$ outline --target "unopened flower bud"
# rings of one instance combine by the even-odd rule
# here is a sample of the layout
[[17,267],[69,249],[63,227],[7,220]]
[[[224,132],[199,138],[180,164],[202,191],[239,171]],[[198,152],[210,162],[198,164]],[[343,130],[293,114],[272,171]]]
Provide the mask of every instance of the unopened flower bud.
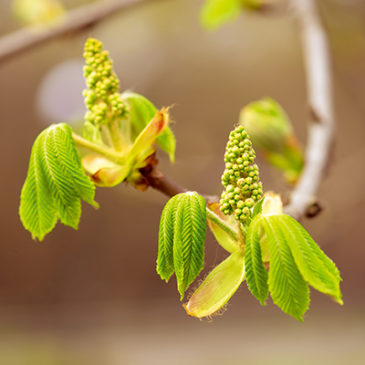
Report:
[[295,136],[293,133],[293,129],[289,119],[285,112],[280,105],[270,98],[266,98],[251,103],[242,109],[239,117],[240,123],[247,131],[255,146],[261,148],[269,162],[279,169],[283,170],[288,181],[294,183],[299,176],[303,167],[304,161],[303,153]]

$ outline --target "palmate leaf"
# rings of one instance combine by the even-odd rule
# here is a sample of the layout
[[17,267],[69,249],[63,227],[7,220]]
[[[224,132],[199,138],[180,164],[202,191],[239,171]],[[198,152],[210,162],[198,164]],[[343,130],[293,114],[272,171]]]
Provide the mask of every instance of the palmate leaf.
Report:
[[160,277],[167,282],[175,271],[178,288],[182,300],[186,290],[195,279],[203,268],[204,262],[204,252],[206,229],[206,204],[205,199],[195,192],[187,192],[185,193],[177,194],[168,201],[163,210],[160,221],[157,265],[156,270]]
[[304,228],[294,219],[287,215],[283,215],[272,216],[271,219],[282,231],[289,245],[297,265],[305,281],[315,289],[323,293],[330,295],[338,304],[343,304],[342,300],[342,296],[339,285],[341,278],[338,269],[332,260],[326,256]]
[[259,300],[262,305],[265,305],[265,302],[268,296],[268,274],[264,266],[262,256],[260,244],[259,231],[261,216],[258,216],[253,219],[248,228],[246,238],[246,248],[245,252],[246,270],[246,278],[247,284],[252,294]]
[[77,229],[81,213],[81,199],[92,205],[97,206],[94,200],[95,188],[89,178],[83,171],[78,153],[72,137],[72,129],[64,123],[50,126],[39,135],[33,145],[30,160],[27,177],[21,193],[19,213],[24,227],[31,232],[33,238],[37,238],[41,241],[54,227],[58,218],[64,224]]
[[290,248],[282,231],[272,220],[272,216],[262,217],[262,222],[268,240],[270,253],[269,288],[273,302],[277,305],[286,313],[303,322],[302,315],[308,310],[310,301],[308,284],[304,280],[298,269]]
[[168,201],[163,210],[161,215],[159,228],[158,251],[157,264],[156,271],[160,276],[162,280],[168,281],[174,272],[173,252],[174,236],[174,230],[176,219],[176,210],[180,199],[183,195],[179,194],[173,197]]
[[206,204],[204,198],[199,195],[195,192],[182,193],[182,196],[178,203],[176,211],[176,218],[174,230],[174,239],[173,254],[174,268],[177,280],[178,289],[182,301],[185,292],[189,286],[195,279],[203,268],[204,264],[204,247],[206,231]]

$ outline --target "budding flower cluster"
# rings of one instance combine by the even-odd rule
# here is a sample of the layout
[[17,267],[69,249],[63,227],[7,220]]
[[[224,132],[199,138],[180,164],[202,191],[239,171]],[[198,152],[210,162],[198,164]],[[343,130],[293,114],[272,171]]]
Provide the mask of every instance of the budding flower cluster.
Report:
[[113,64],[107,51],[102,51],[102,42],[91,38],[86,41],[84,51],[84,56],[86,64],[84,68],[84,75],[88,89],[84,90],[84,96],[86,105],[89,111],[85,114],[85,120],[95,125],[99,125],[117,118],[123,117],[126,112],[126,108],[121,99],[119,93],[119,81],[116,75],[113,71]]
[[248,135],[242,126],[238,126],[230,133],[229,140],[226,147],[225,160],[225,170],[222,176],[222,183],[225,189],[222,194],[220,203],[221,211],[226,215],[234,214],[235,218],[244,224],[251,213],[251,209],[262,196],[262,185],[259,179],[259,174],[257,165],[253,164],[255,157],[255,153]]

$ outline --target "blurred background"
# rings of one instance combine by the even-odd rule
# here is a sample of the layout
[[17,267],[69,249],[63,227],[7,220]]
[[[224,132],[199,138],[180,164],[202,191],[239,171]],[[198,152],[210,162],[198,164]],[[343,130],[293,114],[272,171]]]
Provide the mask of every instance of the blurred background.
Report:
[[[1,204],[0,289],[0,365],[36,365],[202,364],[365,364],[365,264],[365,237],[363,225],[365,213],[365,144],[365,103],[365,2],[361,0],[319,0],[319,7],[329,37],[334,66],[335,108],[338,123],[336,145],[329,174],[322,183],[320,195],[324,210],[317,218],[301,222],[340,268],[343,280],[344,307],[339,306],[323,295],[312,290],[310,310],[301,324],[270,303],[264,308],[253,298],[244,284],[230,302],[225,314],[208,322],[188,317],[178,300],[175,279],[166,284],[155,273],[159,216],[167,198],[155,191],[139,192],[125,185],[110,189],[97,188],[96,199],[102,207],[97,211],[85,204],[78,233],[60,224],[42,243],[32,241],[29,233],[24,230],[18,217],[19,194],[25,178],[31,146],[38,133],[51,123],[67,121],[76,125],[84,113],[83,99],[82,54],[83,44],[88,35],[100,39],[111,54],[123,89],[130,89],[143,94],[160,107],[172,105],[173,129],[177,138],[176,164],[172,166],[163,154],[159,154],[161,169],[173,179],[190,189],[209,194],[221,194],[220,177],[223,170],[223,155],[228,134],[237,120],[241,107],[266,95],[276,99],[287,111],[303,144],[306,140],[308,108],[306,99],[305,78],[298,30],[293,17],[283,14],[267,16],[244,14],[237,21],[212,32],[204,31],[199,22],[199,11],[203,0],[158,1],[116,14],[93,28],[57,39],[0,64],[0,124],[2,167],[0,197]],[[259,160],[260,171],[265,190],[274,190],[286,196],[290,189],[276,170]],[[1,0],[0,5],[0,37],[23,26],[13,16],[10,0]],[[226,256],[209,232],[206,244],[206,262],[204,274]],[[62,0],[66,10],[91,2],[84,0]]]

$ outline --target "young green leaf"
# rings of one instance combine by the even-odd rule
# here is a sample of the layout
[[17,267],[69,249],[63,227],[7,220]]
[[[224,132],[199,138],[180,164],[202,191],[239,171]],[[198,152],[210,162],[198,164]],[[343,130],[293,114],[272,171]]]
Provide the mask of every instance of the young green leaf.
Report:
[[253,210],[252,214],[251,219],[255,218],[257,215],[261,214],[262,210],[262,208],[265,197],[263,198],[256,203],[253,209]]
[[41,164],[39,153],[39,140],[37,139],[32,148],[27,177],[22,189],[21,193],[19,213],[23,225],[27,230],[31,232],[33,239],[38,238],[41,242],[45,235],[53,229],[57,222],[57,211],[55,203],[48,185],[46,177]]
[[[222,247],[229,252],[233,253],[240,249],[238,241],[238,233],[237,235],[237,239],[232,238],[232,236],[228,234],[225,230],[211,219],[210,219],[208,214],[208,225],[215,238]],[[210,203],[207,209],[208,209],[214,213],[235,233],[237,229],[237,223],[233,217],[234,216],[226,216],[221,212],[220,207],[218,203]]]
[[220,310],[228,301],[237,290],[245,278],[245,262],[244,257],[241,252],[237,251],[227,258],[212,270],[203,282],[190,298],[189,302],[184,305],[186,312],[191,316],[199,318],[208,317]]
[[268,241],[270,253],[269,288],[273,302],[277,305],[286,313],[303,322],[302,316],[309,309],[309,289],[297,267],[281,227],[276,225],[271,216],[262,217],[262,221]]
[[242,9],[241,0],[206,0],[201,13],[201,21],[203,26],[208,29],[215,29],[224,24],[232,21],[236,19],[239,15]]
[[94,200],[95,187],[83,171],[80,160],[72,135],[72,129],[64,123],[56,125],[52,125],[41,133],[37,138],[32,149],[27,177],[21,193],[19,213],[24,227],[32,233],[33,237],[43,241],[44,236],[54,228],[58,217],[63,224],[77,229],[81,213],[81,199],[92,205],[97,206]]
[[125,91],[121,94],[121,98],[127,106],[128,113],[128,117],[130,122],[131,130],[131,134],[132,140],[135,140],[136,138],[154,116],[158,110],[153,104],[152,102],[142,95],[131,91]]
[[84,168],[88,173],[92,181],[98,186],[108,187],[112,187],[117,185],[124,181],[130,172],[130,167],[125,164],[117,164],[110,160],[98,154],[93,153],[85,155],[82,159],[82,164]]
[[189,286],[195,279],[203,268],[204,262],[204,247],[206,231],[206,204],[204,198],[199,195],[195,192],[188,192],[182,194],[177,206],[176,213],[176,218],[174,230],[174,241],[173,252],[174,268],[177,280],[178,288],[182,300],[185,292]]
[[171,198],[167,203],[164,208],[161,216],[159,229],[158,252],[156,272],[160,275],[161,279],[167,282],[170,278],[174,271],[173,252],[174,234],[174,230],[176,218],[176,213],[177,207],[182,196],[183,195],[179,194]]
[[176,141],[175,137],[170,127],[167,126],[163,131],[159,137],[157,139],[157,145],[164,151],[168,154],[170,161],[170,162],[174,163],[175,159]]
[[[128,118],[130,122],[132,140],[135,140],[141,132],[153,118],[158,110],[153,104],[153,103],[140,94],[129,91],[126,91],[121,94],[121,99],[127,104],[128,112]],[[169,126],[166,126],[162,132],[158,137],[156,141],[160,148],[168,154],[171,162],[174,162],[176,143],[175,137]]]
[[261,149],[269,162],[277,168],[283,171],[286,177],[289,182],[295,182],[298,178],[303,168],[304,163],[303,152],[294,134],[291,123],[283,108],[277,102],[270,98],[265,98],[250,103],[241,110],[240,115],[240,124],[244,127],[251,138],[254,146]]
[[227,23],[235,20],[239,15],[244,8],[254,10],[258,9],[263,6],[265,0],[206,0],[201,12],[201,22],[203,26],[207,29],[215,29]]
[[98,145],[103,145],[103,141],[101,132],[99,127],[95,125],[89,121],[85,121],[83,125],[83,134],[84,138]]
[[246,260],[246,276],[247,284],[252,294],[259,300],[262,305],[265,305],[265,302],[268,296],[268,274],[264,266],[262,256],[260,244],[259,234],[259,230],[261,226],[261,217],[258,216],[253,219],[248,228],[246,239],[245,262]]
[[144,167],[145,159],[155,152],[153,145],[158,137],[168,125],[170,120],[168,109],[164,108],[160,111],[158,111],[146,126],[141,132],[136,139],[130,151],[128,152],[127,157],[130,164],[136,168]]
[[325,254],[314,241],[308,233],[296,220],[289,216],[284,215],[272,216],[272,220],[276,225],[281,227],[295,260],[296,264],[304,279],[307,283],[320,292],[327,294],[334,298],[339,304],[343,305],[341,292],[339,286],[341,279],[338,269],[332,260],[325,255]]

